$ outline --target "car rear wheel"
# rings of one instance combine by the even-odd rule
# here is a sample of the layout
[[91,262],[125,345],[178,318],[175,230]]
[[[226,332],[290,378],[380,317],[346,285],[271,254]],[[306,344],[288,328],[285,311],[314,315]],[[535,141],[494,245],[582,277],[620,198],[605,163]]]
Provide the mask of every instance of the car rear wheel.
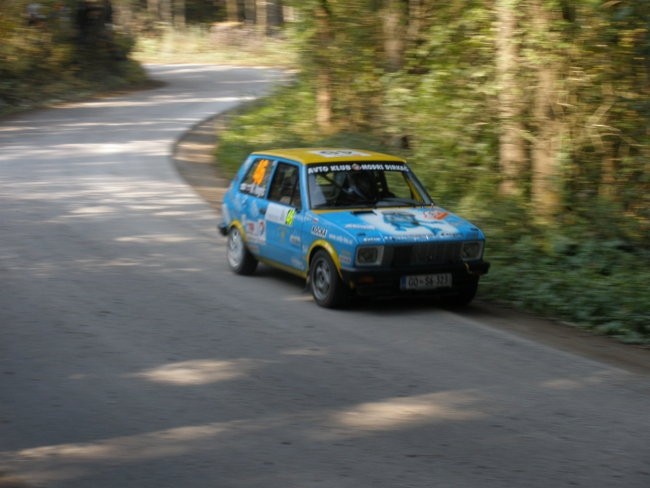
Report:
[[234,227],[228,232],[227,251],[227,259],[230,269],[237,274],[244,275],[251,275],[256,269],[258,262],[247,248],[242,235],[239,229]]
[[314,256],[311,262],[309,275],[312,294],[316,303],[320,306],[327,308],[334,308],[343,306],[349,302],[350,294],[350,290],[342,281],[339,275],[336,267],[330,256],[326,251],[320,250]]

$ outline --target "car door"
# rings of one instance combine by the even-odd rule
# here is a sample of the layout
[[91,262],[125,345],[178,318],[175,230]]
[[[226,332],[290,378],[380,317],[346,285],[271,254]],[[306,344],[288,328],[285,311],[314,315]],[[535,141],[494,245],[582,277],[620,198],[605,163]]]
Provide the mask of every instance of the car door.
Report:
[[268,204],[265,215],[266,219],[266,229],[269,258],[283,265],[302,271],[306,269],[306,263],[302,256],[301,249],[302,245],[301,232],[304,220],[304,214],[302,202],[302,191],[299,165],[287,162],[279,161],[276,166],[268,193]]

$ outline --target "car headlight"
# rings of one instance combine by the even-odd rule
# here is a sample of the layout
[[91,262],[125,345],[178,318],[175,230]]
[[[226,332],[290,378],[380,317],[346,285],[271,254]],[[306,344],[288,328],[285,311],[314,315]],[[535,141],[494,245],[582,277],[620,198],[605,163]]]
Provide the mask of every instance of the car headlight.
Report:
[[464,242],[461,249],[461,256],[463,260],[473,260],[480,259],[482,255],[483,247],[483,241],[470,241],[468,242]]
[[364,246],[358,248],[356,256],[356,264],[363,266],[376,265],[380,265],[382,262],[384,250],[384,246]]

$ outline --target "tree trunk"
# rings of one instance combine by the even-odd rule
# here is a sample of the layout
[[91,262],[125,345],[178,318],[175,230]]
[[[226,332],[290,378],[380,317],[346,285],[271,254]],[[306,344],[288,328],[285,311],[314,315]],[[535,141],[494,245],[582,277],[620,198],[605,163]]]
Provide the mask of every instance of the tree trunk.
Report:
[[329,49],[333,41],[331,10],[328,0],[319,0],[316,9],[315,14],[317,26],[317,51],[316,55],[317,73],[316,80],[317,84],[316,91],[317,110],[316,119],[317,125],[320,130],[325,133],[330,133],[332,130],[332,75],[330,71],[330,62],[327,58]]
[[154,21],[167,23],[170,24],[172,19],[172,0],[147,0],[147,10],[153,19]]
[[403,42],[403,16],[401,8],[401,0],[386,0],[385,8],[383,10],[383,29],[384,49],[386,64],[386,70],[389,72],[396,72],[402,67],[403,61],[403,51],[404,47]]
[[268,32],[268,11],[267,0],[255,0],[255,22],[257,29],[262,35],[266,35]]
[[128,31],[130,31],[133,25],[134,16],[133,13],[133,8],[131,2],[116,2],[113,7],[114,7],[114,16],[115,18],[114,23],[119,26]]
[[227,21],[232,22],[239,22],[240,18],[239,13],[239,5],[238,0],[225,0],[226,6]]
[[247,24],[254,25],[256,21],[256,0],[244,0],[244,20]]
[[320,131],[327,134],[332,132],[332,100],[331,77],[329,71],[325,68],[320,68],[317,77],[317,112],[316,119],[317,125]]
[[423,11],[422,0],[408,0],[407,29],[407,38],[411,44],[417,44],[420,35]]
[[554,112],[555,108],[556,73],[553,67],[541,67],[538,73],[538,83],[535,94],[534,113],[536,133],[532,149],[532,180],[531,191],[536,216],[543,220],[549,220],[559,211],[561,176],[558,170],[558,162],[561,146],[561,123]]
[[496,63],[498,83],[498,94],[500,123],[499,144],[499,163],[501,174],[500,193],[505,196],[514,196],[520,193],[521,176],[526,162],[526,155],[523,125],[521,119],[523,103],[522,98],[522,91],[517,79],[517,75],[519,64],[518,41],[516,36],[517,28],[517,21],[514,2],[510,0],[497,0],[496,5],[497,31],[496,48]]
[[175,28],[182,29],[186,28],[186,0],[173,0],[173,23]]
[[172,4],[173,0],[158,0],[158,19],[162,22],[166,24],[171,25],[173,17]]
[[550,48],[555,43],[548,39],[547,33],[551,32],[551,17],[542,0],[536,0],[532,6],[532,17],[535,29],[535,34],[541,43],[537,50],[537,55],[541,57],[537,65],[537,85],[534,92],[533,114],[535,130],[535,136],[532,149],[532,170],[531,193],[535,216],[542,222],[550,222],[559,211],[561,202],[561,177],[559,166],[563,133],[563,125],[558,98],[558,65],[559,61]]
[[147,0],[147,11],[149,15],[153,21],[160,21],[160,6],[161,0]]
[[281,0],[267,0],[268,10],[268,23],[269,29],[273,32],[277,31],[284,24],[283,7]]
[[616,162],[614,150],[611,144],[609,145],[608,150],[604,153],[601,168],[601,173],[598,191],[599,196],[604,199],[610,200],[614,200],[616,196]]

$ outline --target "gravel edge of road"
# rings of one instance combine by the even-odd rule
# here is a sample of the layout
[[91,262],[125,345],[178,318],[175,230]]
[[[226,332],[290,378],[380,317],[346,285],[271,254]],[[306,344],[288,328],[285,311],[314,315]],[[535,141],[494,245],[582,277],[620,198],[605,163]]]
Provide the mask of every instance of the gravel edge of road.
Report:
[[[467,310],[458,313],[468,319],[479,320],[491,327],[574,354],[605,363],[632,373],[650,376],[650,346],[641,346],[622,343],[610,337],[596,335],[589,331],[561,322],[538,317],[477,299]],[[208,203],[219,217],[222,199],[229,182],[219,170],[214,154],[218,141],[218,131],[226,125],[230,117],[242,108],[238,107],[208,118],[196,124],[189,130],[180,136],[173,146],[172,161],[178,173],[198,195]]]
[[223,196],[229,183],[228,179],[223,176],[215,163],[214,153],[217,145],[217,131],[224,125],[235,110],[231,110],[208,118],[194,125],[173,144],[172,158],[175,168],[180,175],[198,195],[208,203],[213,210],[219,214]]

